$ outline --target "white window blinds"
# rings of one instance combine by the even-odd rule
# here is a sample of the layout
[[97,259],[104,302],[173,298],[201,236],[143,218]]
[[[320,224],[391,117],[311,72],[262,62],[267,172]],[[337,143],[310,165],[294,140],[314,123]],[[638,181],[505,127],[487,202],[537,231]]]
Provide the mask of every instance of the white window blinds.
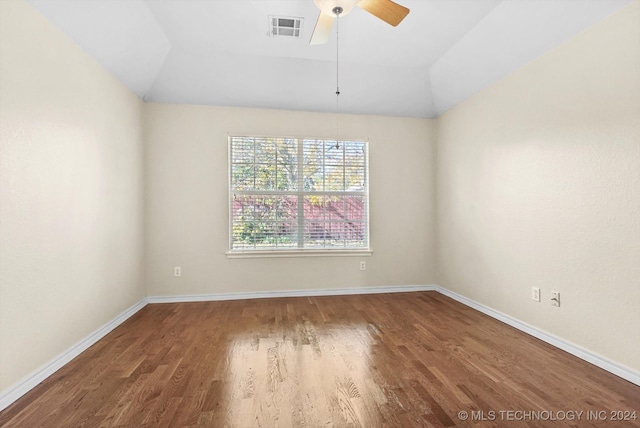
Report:
[[229,138],[230,170],[230,250],[234,252],[263,250],[348,249],[369,249],[368,198],[368,143],[360,141],[344,141],[288,138],[246,137],[235,136]]

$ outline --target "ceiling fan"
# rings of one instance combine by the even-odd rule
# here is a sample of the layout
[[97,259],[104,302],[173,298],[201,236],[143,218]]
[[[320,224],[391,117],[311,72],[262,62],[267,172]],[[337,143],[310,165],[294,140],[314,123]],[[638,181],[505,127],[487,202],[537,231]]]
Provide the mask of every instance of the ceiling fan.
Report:
[[409,9],[390,0],[314,0],[314,4],[321,10],[310,41],[312,45],[327,43],[335,17],[342,17],[349,13],[355,5],[363,9],[391,25],[396,26],[409,14]]

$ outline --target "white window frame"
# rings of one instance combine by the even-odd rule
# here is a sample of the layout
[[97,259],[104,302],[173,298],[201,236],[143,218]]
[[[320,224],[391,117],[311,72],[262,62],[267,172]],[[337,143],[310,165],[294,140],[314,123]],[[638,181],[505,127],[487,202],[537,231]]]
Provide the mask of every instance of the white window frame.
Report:
[[[369,155],[369,142],[365,140],[341,140],[337,143],[343,147],[345,143],[363,143],[365,150],[365,177],[363,189],[359,191],[350,190],[338,191],[312,191],[304,190],[304,174],[302,173],[304,165],[303,146],[304,141],[323,141],[323,148],[327,143],[336,144],[335,140],[316,138],[292,137],[280,137],[230,135],[228,139],[228,149],[229,229],[229,249],[225,254],[230,258],[327,256],[367,256],[372,255],[370,229],[369,204],[369,176],[370,172]],[[294,248],[287,248],[239,249],[233,247],[234,199],[237,195],[244,196],[296,196],[298,207],[297,223],[298,239],[298,246]],[[297,155],[298,181],[297,190],[293,191],[267,190],[234,190],[232,169],[233,165],[233,139],[263,139],[272,140],[276,139],[295,140],[297,145]],[[363,247],[344,247],[304,248],[304,225],[305,219],[302,208],[304,196],[364,196],[364,226],[365,238]],[[343,162],[343,169],[347,166]]]

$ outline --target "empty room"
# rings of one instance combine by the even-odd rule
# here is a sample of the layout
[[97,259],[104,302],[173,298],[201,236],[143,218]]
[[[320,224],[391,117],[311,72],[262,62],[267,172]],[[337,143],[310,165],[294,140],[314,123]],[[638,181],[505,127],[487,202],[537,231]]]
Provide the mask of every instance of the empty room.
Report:
[[0,0],[0,427],[280,427],[640,427],[640,0]]

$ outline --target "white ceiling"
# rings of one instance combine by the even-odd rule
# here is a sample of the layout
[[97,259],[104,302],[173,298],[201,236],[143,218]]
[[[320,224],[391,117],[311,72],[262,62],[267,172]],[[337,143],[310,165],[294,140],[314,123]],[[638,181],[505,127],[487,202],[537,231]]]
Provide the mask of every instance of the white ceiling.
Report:
[[[334,31],[328,44],[312,46],[307,44],[319,12],[312,0],[28,0],[32,5],[137,94],[146,101],[331,112],[336,110],[336,40]],[[435,117],[581,31],[628,4],[632,0],[395,0],[412,10],[406,19],[395,29],[358,7],[340,20],[340,112],[415,117]],[[304,17],[302,39],[269,37],[269,15]]]

